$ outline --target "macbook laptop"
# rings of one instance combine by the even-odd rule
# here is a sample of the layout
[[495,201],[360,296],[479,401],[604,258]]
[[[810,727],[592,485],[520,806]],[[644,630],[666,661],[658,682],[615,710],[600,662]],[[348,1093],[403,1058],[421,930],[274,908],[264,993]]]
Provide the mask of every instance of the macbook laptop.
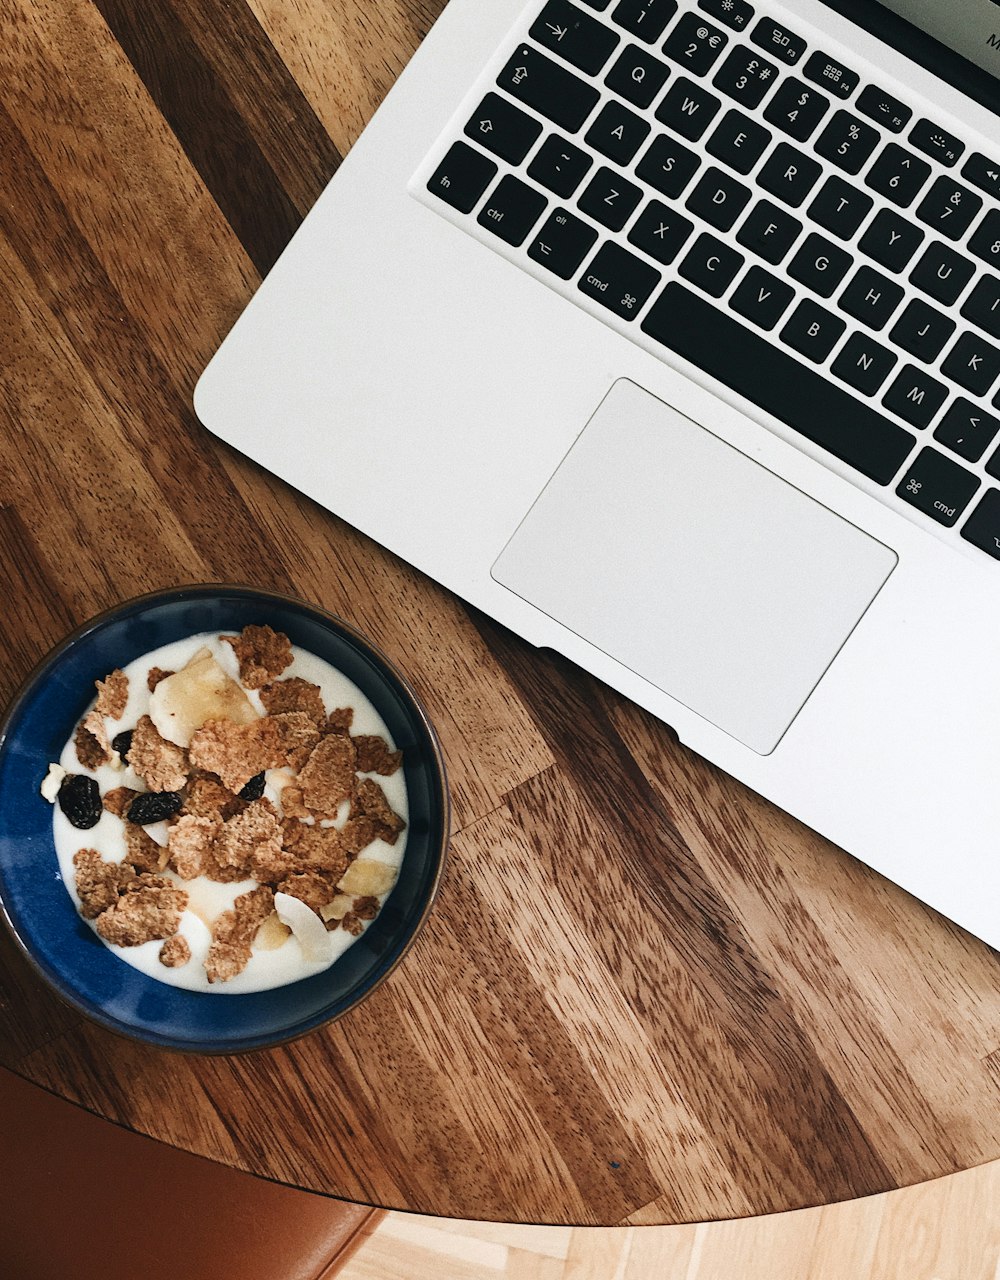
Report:
[[195,409],[209,429],[532,643],[557,650],[670,724],[683,742],[989,943],[1000,946],[1000,349],[1000,7],[991,0],[764,3],[728,0],[453,0],[199,381]]

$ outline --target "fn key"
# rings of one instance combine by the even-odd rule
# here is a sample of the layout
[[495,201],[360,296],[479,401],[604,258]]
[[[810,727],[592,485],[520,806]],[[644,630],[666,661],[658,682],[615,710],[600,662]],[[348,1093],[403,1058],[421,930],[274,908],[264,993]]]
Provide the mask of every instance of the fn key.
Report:
[[455,142],[428,182],[428,190],[462,213],[470,213],[498,171],[498,166],[489,159],[462,142]]

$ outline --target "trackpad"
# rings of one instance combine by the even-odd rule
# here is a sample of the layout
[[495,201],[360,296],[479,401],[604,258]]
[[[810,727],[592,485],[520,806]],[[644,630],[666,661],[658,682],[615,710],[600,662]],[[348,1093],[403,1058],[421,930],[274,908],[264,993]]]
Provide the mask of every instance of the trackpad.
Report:
[[493,566],[492,577],[550,617],[761,755],[772,751],[896,565],[895,553],[679,412],[625,379],[611,389]]

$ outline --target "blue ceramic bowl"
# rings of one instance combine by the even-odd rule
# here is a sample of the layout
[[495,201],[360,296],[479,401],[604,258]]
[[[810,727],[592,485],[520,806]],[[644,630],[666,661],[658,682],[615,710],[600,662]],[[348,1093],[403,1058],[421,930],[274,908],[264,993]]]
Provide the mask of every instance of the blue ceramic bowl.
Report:
[[[0,730],[0,905],[17,942],[35,968],[67,1002],[103,1026],[154,1045],[202,1053],[230,1053],[275,1045],[303,1034],[346,1013],[374,989],[399,962],[428,914],[441,878],[448,833],[449,806],[443,762],[435,732],[409,684],[390,662],[348,624],[306,603],[249,588],[213,585],[176,589],[129,601],[84,625],[41,662],[14,701]],[[185,991],[149,978],[116,956],[80,918],[60,875],[52,834],[52,807],[38,792],[49,763],[56,760],[93,694],[94,680],[157,647],[201,631],[237,632],[247,624],[267,624],[342,671],[364,691],[381,715],[403,756],[410,814],[407,843],[399,880],[375,921],[327,971],[281,988],[252,994],[230,995]]]

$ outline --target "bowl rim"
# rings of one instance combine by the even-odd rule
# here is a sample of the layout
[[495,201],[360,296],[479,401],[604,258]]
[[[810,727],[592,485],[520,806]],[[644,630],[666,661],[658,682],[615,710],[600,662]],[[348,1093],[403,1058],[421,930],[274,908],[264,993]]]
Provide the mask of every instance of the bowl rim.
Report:
[[392,963],[345,1008],[284,1034],[270,1035],[228,1044],[173,1040],[168,1037],[154,1037],[108,1016],[74,996],[71,989],[63,990],[44,969],[17,930],[0,891],[0,918],[19,951],[50,992],[77,1013],[126,1040],[153,1048],[197,1056],[232,1056],[281,1047],[334,1024],[365,1002],[395,971],[415,944],[439,895],[449,851],[451,831],[451,805],[445,760],[438,734],[423,703],[409,679],[383,650],[351,623],[323,607],[296,596],[245,584],[212,582],[159,589],[133,596],[99,612],[69,632],[31,668],[5,707],[0,722],[0,755],[6,747],[11,724],[38,682],[60,660],[64,652],[96,630],[135,608],[197,597],[228,596],[289,607],[311,614],[325,625],[343,633],[388,672],[404,694],[426,735],[431,748],[436,798],[440,806],[441,830],[435,853],[436,864],[424,906]]

